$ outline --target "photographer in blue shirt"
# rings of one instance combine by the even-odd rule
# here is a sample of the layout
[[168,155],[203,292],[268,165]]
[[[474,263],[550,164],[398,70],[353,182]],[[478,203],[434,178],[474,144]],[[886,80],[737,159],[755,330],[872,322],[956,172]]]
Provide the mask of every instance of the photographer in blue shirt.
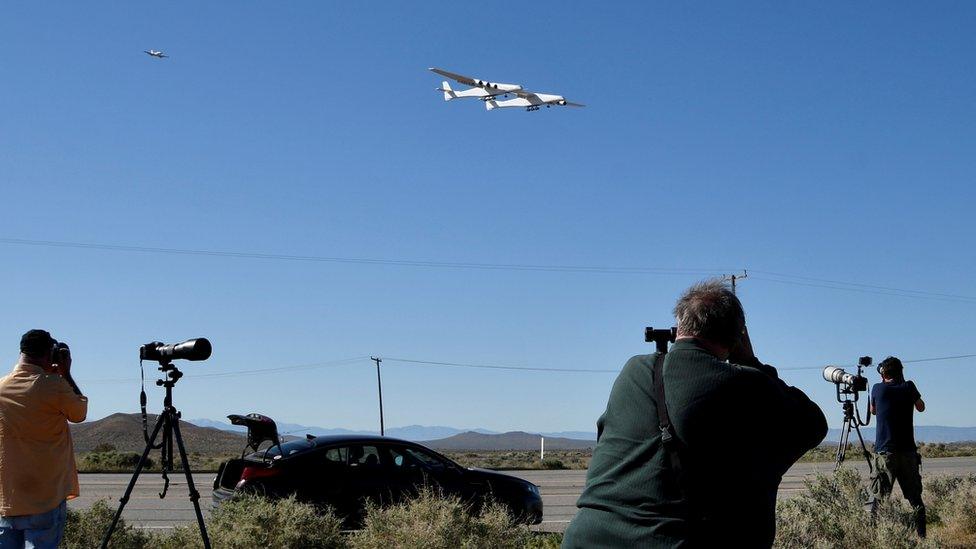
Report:
[[876,512],[878,500],[887,497],[892,491],[893,483],[897,480],[903,494],[915,510],[914,521],[919,537],[925,537],[925,509],[922,499],[922,484],[920,473],[921,458],[914,439],[913,415],[915,410],[921,412],[925,411],[925,404],[914,382],[905,380],[902,363],[897,357],[889,357],[878,363],[878,369],[883,381],[873,386],[871,394],[872,399],[871,412],[877,416],[875,468],[871,478],[872,498],[870,503],[872,515]]

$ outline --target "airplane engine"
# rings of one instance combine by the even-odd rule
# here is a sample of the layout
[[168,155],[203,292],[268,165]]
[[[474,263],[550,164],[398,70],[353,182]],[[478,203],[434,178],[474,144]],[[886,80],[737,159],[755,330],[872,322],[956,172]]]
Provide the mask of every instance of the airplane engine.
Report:
[[563,99],[558,101],[558,105],[563,106],[565,106],[567,103],[567,101]]

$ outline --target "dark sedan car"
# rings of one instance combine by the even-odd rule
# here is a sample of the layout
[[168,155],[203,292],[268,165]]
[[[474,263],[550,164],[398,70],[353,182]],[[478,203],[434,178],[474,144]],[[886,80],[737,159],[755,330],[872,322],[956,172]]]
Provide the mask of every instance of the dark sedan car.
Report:
[[272,497],[286,497],[293,494],[301,501],[331,507],[341,516],[346,517],[347,525],[354,526],[362,519],[366,501],[382,504],[396,503],[417,493],[420,487],[427,485],[448,495],[456,496],[478,507],[490,498],[505,505],[518,520],[534,524],[541,523],[543,509],[538,487],[529,481],[487,470],[465,468],[432,450],[412,442],[387,437],[350,435],[307,437],[282,443],[278,442],[273,420],[253,414],[248,416],[232,416],[232,421],[248,426],[252,448],[257,448],[262,441],[273,441],[269,448],[221,464],[213,485],[213,498],[215,505],[241,492],[252,491]]

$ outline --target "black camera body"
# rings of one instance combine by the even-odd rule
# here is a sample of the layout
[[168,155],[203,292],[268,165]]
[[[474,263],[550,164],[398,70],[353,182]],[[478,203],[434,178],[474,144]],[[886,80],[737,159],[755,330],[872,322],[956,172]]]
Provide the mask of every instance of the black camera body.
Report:
[[166,363],[179,359],[194,361],[200,361],[208,359],[211,355],[212,351],[211,343],[205,338],[197,338],[174,344],[165,344],[161,342],[150,342],[140,347],[140,360],[151,360]]
[[55,340],[52,345],[52,364],[62,364],[65,359],[66,358],[70,357],[70,351],[69,347],[66,343],[60,342]]

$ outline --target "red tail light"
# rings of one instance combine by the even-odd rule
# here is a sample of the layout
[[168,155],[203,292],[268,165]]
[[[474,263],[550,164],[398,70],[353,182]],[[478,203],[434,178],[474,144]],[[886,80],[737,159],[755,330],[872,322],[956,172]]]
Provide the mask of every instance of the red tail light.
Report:
[[246,466],[244,468],[239,481],[238,486],[248,481],[264,478],[269,478],[277,476],[281,474],[281,470],[276,468],[272,468],[264,466]]

